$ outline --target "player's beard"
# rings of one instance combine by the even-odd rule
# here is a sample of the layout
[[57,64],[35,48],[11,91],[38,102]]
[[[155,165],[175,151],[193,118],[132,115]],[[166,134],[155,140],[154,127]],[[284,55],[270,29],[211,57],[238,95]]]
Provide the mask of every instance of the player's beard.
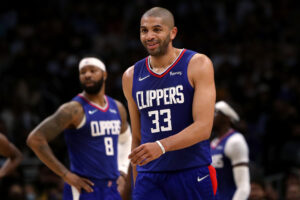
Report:
[[143,44],[146,49],[147,49],[148,53],[152,56],[161,56],[165,54],[166,54],[170,40],[170,35],[167,35],[166,39],[164,40],[160,40],[160,45],[154,50],[149,50],[147,47],[146,41],[144,44],[143,42]]
[[104,78],[103,77],[98,81],[93,83],[95,84],[92,86],[87,86],[83,83],[80,83],[82,89],[88,94],[94,95],[95,94],[99,93],[99,92],[102,88],[104,82]]

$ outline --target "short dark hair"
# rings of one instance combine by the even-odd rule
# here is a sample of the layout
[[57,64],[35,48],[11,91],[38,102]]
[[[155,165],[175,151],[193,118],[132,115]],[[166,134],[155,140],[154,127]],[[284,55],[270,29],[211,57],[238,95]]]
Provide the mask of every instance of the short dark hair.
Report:
[[169,26],[170,29],[174,27],[175,23],[174,17],[172,13],[167,9],[160,7],[154,7],[148,10],[143,14],[142,18],[145,17],[158,17],[162,18],[165,24]]

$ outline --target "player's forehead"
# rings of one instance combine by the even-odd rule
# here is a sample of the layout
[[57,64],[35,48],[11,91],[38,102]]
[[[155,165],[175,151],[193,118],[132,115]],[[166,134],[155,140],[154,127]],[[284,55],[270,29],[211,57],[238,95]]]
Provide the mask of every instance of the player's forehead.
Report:
[[165,21],[162,17],[149,16],[145,16],[141,18],[140,27],[141,28],[145,28],[162,27],[166,27],[167,25]]
[[102,70],[97,67],[93,65],[87,65],[83,66],[80,70],[80,72],[84,72],[90,70],[96,71],[100,71]]

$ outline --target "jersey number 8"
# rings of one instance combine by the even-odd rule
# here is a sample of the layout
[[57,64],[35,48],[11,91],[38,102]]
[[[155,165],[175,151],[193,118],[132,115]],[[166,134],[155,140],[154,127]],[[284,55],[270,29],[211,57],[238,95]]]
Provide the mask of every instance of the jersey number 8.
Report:
[[104,141],[106,154],[108,156],[112,156],[114,155],[113,142],[112,138],[110,137],[104,137]]

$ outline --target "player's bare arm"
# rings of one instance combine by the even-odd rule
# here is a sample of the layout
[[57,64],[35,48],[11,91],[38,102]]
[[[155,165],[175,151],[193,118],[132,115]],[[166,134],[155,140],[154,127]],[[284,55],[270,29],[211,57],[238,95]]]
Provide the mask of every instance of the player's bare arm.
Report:
[[116,102],[120,113],[121,119],[121,134],[125,133],[125,131],[126,131],[128,127],[127,114],[126,110],[124,106],[121,102],[117,101]]
[[216,97],[214,78],[214,74],[213,65],[210,59],[206,56],[202,54],[196,54],[191,60],[188,67],[188,74],[189,80],[191,84],[194,88],[194,96],[192,109],[193,115],[194,123],[189,126],[177,134],[167,138],[163,139],[161,142],[166,150],[167,151],[172,151],[188,147],[193,145],[199,142],[209,139],[211,132],[213,123],[214,113],[214,108]]
[[27,144],[29,145],[42,161],[46,163],[54,172],[60,176],[63,176],[68,170],[62,165],[60,163],[55,157],[52,152],[48,144],[52,140],[60,134],[65,129],[69,127],[74,126],[75,117],[80,111],[83,112],[81,106],[77,103],[71,102],[62,105],[55,113],[47,118],[36,127],[30,134],[27,140]]
[[130,156],[132,164],[144,165],[155,159],[159,157],[164,153],[168,151],[172,151],[182,149],[193,145],[199,142],[206,140],[210,137],[213,122],[214,112],[214,108],[216,95],[215,91],[214,76],[213,66],[212,63],[208,57],[202,54],[196,54],[191,60],[188,67],[188,74],[189,80],[191,84],[194,88],[194,96],[192,108],[193,110],[193,116],[194,122],[189,126],[180,132],[176,134],[166,138],[160,140],[160,144],[155,142],[151,143],[146,143],[133,150]]
[[20,163],[22,160],[22,155],[20,151],[15,146],[15,145],[10,142],[4,135],[0,133],[0,155],[1,155],[7,158],[5,162],[0,169],[0,178],[1,178],[12,172]]
[[94,184],[87,179],[81,178],[74,174],[69,171],[55,156],[52,151],[48,143],[60,134],[64,129],[69,128],[75,128],[79,124],[82,119],[84,115],[83,109],[79,103],[73,101],[68,103],[64,104],[52,115],[47,118],[36,127],[30,134],[27,139],[28,146],[32,149],[42,162],[43,162],[53,171],[71,185],[75,186],[79,191],[83,188],[88,192],[92,192],[92,188],[90,186]]
[[120,174],[119,178],[117,180],[118,188],[117,188],[122,197],[124,196],[127,191],[124,191],[130,188],[126,187],[127,182],[129,182],[131,177],[127,177],[128,167],[128,154],[130,153],[131,139],[130,127],[129,127],[127,119],[127,114],[126,110],[124,106],[121,102],[117,101],[116,102],[116,103],[118,107],[121,119],[121,129],[118,144],[118,162]]
[[[125,71],[123,75],[122,81],[123,91],[128,103],[128,107],[131,121],[132,133],[132,144],[131,148],[132,150],[139,146],[141,142],[140,122],[140,117],[138,109],[136,104],[132,96],[132,90],[133,78],[134,66],[132,66]],[[133,166],[133,175],[135,181],[137,174],[136,168],[137,167]]]

